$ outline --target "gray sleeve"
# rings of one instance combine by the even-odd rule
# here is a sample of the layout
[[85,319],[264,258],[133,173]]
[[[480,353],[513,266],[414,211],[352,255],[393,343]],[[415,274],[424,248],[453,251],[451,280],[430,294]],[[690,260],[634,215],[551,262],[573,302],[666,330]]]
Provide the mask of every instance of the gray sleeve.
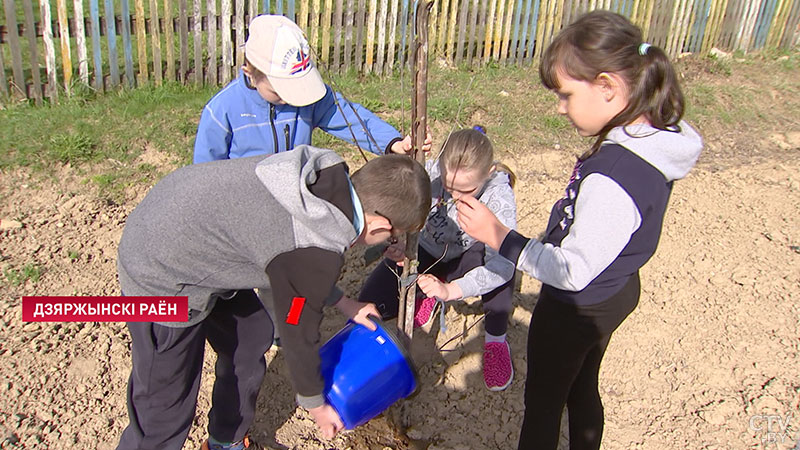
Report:
[[519,269],[544,283],[562,290],[579,291],[583,289],[614,261],[628,243],[632,234],[638,229],[641,223],[641,216],[634,201],[623,188],[612,179],[599,173],[592,173],[582,182],[575,206],[574,220],[567,235],[558,247],[531,239],[520,253],[517,264]]
[[[515,270],[515,265],[490,247],[486,246],[483,266],[479,266],[469,271],[462,277],[454,281],[461,289],[463,297],[479,296],[490,292],[513,278]],[[515,229],[517,225],[517,218],[515,197],[511,186],[505,183],[491,187],[491,191],[486,192],[480,199],[495,215],[502,223],[511,229]]]

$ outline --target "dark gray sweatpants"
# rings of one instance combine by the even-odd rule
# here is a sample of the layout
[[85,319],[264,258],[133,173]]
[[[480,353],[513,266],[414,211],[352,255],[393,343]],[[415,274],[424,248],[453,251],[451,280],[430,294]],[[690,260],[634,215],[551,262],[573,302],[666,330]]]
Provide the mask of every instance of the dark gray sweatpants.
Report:
[[130,423],[123,432],[117,450],[181,450],[194,419],[203,364],[205,341],[208,341],[217,354],[208,431],[217,441],[230,442],[242,440],[253,421],[257,396],[266,370],[264,355],[272,343],[273,323],[253,290],[240,291],[231,299],[218,301],[210,315],[199,324],[186,328],[173,328],[147,322],[130,322],[128,326],[132,341],[132,371],[128,385],[128,406]]

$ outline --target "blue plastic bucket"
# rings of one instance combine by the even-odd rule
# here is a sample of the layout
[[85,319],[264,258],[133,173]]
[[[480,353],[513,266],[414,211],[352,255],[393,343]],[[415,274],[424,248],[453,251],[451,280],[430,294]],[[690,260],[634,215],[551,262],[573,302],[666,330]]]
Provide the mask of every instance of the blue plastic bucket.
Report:
[[338,413],[347,429],[352,429],[367,422],[384,411],[396,401],[412,394],[417,388],[417,377],[412,361],[397,337],[378,321],[376,331],[371,331],[365,327],[349,321],[344,328],[332,337],[320,348],[321,366],[321,373],[325,383],[324,394],[328,402]]

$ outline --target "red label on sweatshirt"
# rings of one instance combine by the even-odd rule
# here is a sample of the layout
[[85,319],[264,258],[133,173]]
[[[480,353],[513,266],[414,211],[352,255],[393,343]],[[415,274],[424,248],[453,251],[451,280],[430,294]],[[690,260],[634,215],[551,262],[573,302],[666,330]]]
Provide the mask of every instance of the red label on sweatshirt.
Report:
[[298,325],[300,316],[306,300],[304,297],[294,297],[289,311],[286,319],[286,323],[293,325]]

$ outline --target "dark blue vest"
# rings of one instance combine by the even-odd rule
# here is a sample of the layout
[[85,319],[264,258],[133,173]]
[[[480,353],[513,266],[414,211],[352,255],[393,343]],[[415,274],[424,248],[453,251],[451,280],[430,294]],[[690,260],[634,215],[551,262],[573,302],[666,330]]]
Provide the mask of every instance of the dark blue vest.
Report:
[[558,246],[569,231],[574,219],[575,200],[580,193],[581,183],[589,174],[598,173],[608,176],[619,184],[633,200],[641,217],[641,224],[617,258],[584,289],[577,292],[560,290],[548,285],[543,285],[543,290],[567,303],[586,305],[599,303],[619,292],[631,276],[639,270],[654,254],[659,240],[664,215],[672,187],[672,182],[667,180],[659,170],[626,148],[616,144],[602,145],[600,150],[584,161],[577,162],[564,196],[553,207],[543,242]]

